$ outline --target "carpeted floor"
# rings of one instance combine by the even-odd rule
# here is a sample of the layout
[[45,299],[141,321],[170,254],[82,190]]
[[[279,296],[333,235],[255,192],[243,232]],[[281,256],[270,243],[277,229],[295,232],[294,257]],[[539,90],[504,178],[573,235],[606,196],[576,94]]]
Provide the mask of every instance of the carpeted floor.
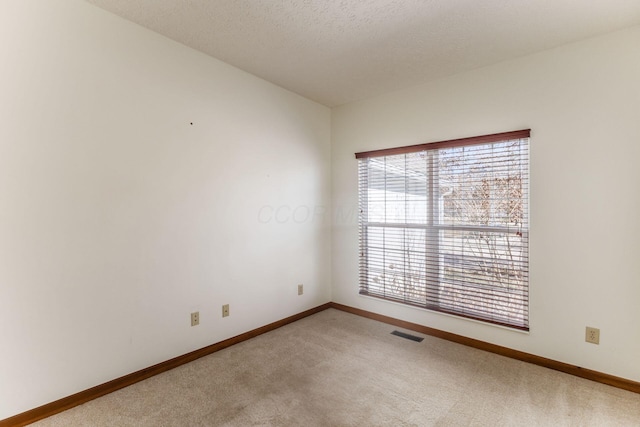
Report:
[[40,427],[57,426],[427,426],[640,426],[640,395],[427,336],[420,344],[391,334],[395,327],[332,309],[322,312],[49,418],[35,424]]

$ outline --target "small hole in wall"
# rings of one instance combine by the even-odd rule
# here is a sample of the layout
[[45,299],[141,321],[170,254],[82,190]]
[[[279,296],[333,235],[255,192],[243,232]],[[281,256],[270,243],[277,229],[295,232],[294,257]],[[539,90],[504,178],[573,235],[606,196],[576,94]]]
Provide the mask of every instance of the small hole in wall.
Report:
[[193,125],[193,122],[190,122],[190,125]]

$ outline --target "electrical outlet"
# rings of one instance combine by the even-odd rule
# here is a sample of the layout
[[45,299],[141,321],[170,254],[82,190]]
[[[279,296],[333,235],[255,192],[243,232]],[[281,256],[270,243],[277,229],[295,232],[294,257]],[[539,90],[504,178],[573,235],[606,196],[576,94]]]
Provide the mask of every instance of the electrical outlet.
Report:
[[590,327],[586,327],[585,341],[589,343],[598,344],[599,344],[600,332],[601,331],[597,328]]
[[298,295],[303,295],[303,284],[298,284]]
[[191,313],[191,326],[195,326],[199,325],[199,312],[195,312]]
[[222,306],[222,317],[228,317],[230,313],[229,312],[229,304],[226,304]]

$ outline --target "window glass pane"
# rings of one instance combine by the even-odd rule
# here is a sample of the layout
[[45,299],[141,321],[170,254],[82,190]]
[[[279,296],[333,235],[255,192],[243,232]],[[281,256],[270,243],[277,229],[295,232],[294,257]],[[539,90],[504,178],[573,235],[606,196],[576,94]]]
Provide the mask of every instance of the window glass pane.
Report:
[[441,224],[462,225],[508,226],[513,227],[526,226],[525,210],[528,196],[527,179],[527,169],[528,159],[519,140],[499,143],[439,150],[439,160],[438,177],[440,196],[442,200],[442,213],[440,217]]

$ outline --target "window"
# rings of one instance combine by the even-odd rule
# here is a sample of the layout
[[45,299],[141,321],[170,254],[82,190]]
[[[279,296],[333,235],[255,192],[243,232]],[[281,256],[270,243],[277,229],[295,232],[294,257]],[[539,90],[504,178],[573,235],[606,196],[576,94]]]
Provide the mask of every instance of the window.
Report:
[[403,303],[528,331],[528,249],[529,223],[528,219],[529,145],[530,129],[505,133],[367,152],[357,154],[359,174],[359,190],[360,294]]

